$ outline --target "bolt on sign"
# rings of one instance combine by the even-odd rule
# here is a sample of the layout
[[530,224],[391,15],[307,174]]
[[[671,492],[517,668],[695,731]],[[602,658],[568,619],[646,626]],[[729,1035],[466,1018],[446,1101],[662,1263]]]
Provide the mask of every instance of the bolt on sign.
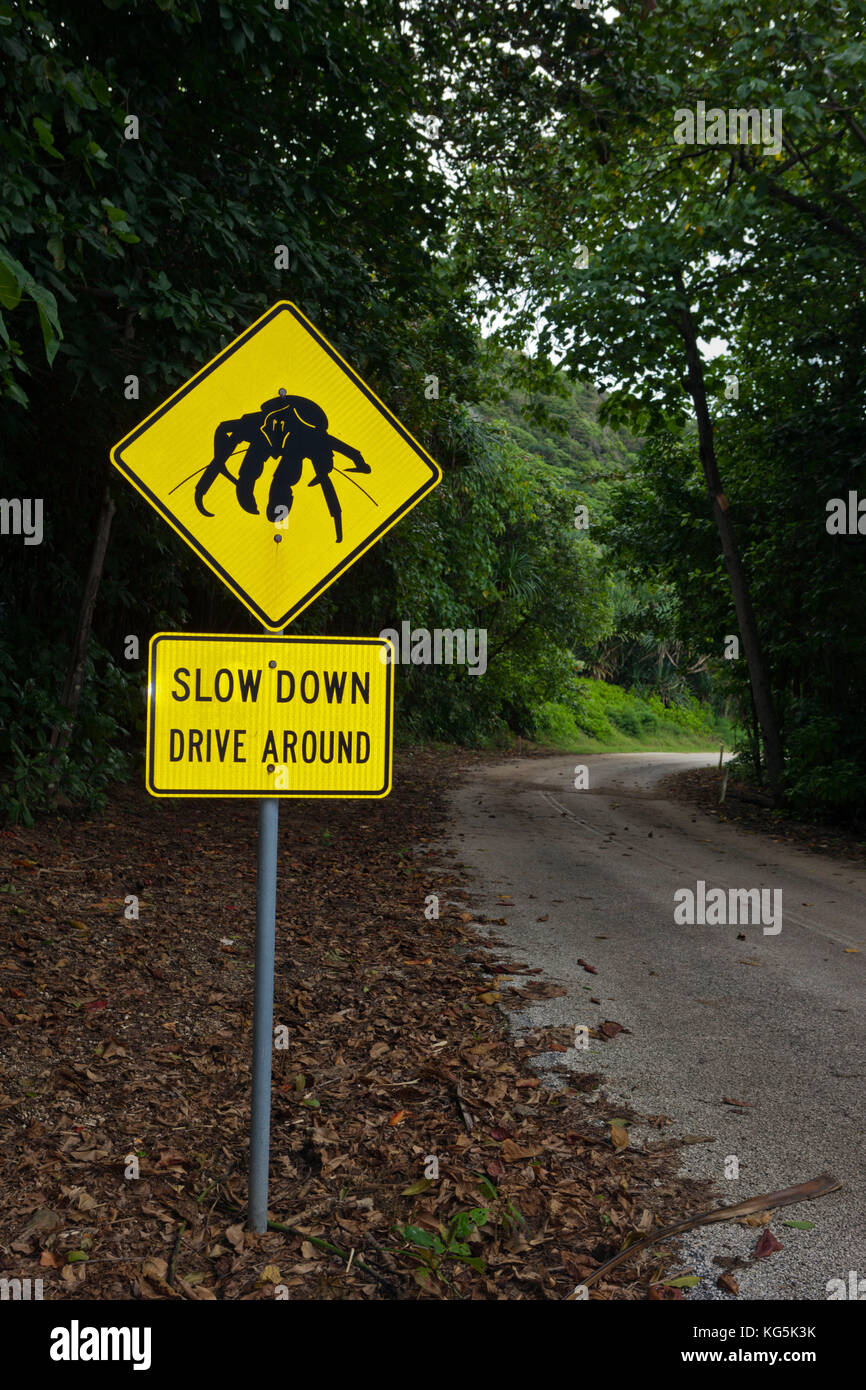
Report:
[[270,309],[111,449],[111,461],[269,631],[281,631],[441,481],[442,471],[337,351],[291,302],[280,301]]
[[390,793],[393,731],[393,648],[389,641],[377,638],[237,636],[157,633],[150,641],[149,661],[146,786],[153,796],[185,797],[382,798]]

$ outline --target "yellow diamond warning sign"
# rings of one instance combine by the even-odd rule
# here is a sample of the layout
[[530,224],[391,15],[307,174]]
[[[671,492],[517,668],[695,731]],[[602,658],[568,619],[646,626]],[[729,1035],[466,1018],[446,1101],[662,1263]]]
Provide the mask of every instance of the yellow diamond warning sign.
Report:
[[342,357],[293,304],[279,301],[112,449],[111,461],[269,630],[282,630],[440,481],[442,471]]
[[393,647],[380,638],[357,638],[196,635],[160,633],[150,640],[146,786],[153,796],[191,797],[382,798],[390,792],[393,730]]

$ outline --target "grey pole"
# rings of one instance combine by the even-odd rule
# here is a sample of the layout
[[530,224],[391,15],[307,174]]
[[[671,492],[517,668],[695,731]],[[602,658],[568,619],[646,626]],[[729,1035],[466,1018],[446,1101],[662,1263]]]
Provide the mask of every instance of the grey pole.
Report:
[[259,801],[259,815],[253,1041],[249,1184],[249,1230],[262,1234],[267,1228],[273,1027],[276,888],[279,800],[270,798]]

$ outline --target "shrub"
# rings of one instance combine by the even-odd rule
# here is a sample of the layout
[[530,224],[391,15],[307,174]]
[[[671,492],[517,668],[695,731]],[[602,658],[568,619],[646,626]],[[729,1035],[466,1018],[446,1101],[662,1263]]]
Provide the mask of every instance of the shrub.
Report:
[[581,732],[577,725],[573,712],[566,705],[555,702],[545,702],[537,713],[534,724],[533,735],[538,742],[556,745],[570,745],[580,740]]
[[106,785],[128,773],[129,759],[124,749],[128,736],[117,715],[129,713],[136,679],[120,671],[107,653],[92,642],[75,726],[66,749],[58,754],[50,745],[52,727],[63,722],[65,713],[55,692],[59,672],[65,671],[68,654],[63,646],[42,648],[28,654],[29,674],[24,678],[18,668],[11,645],[0,645],[0,817],[11,823],[33,824],[34,814],[52,809],[58,796],[85,811],[101,807]]

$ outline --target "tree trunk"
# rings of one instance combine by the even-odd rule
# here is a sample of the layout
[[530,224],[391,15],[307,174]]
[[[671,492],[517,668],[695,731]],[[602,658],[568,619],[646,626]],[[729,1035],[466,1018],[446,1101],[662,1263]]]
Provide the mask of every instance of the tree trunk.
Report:
[[700,458],[720,537],[746,657],[754,702],[763,735],[767,775],[775,804],[780,800],[784,768],[784,760],[767,667],[761,647],[747,580],[743,568],[718,469],[701,360],[693,321],[682,274],[677,272],[674,280],[683,299],[679,325],[685,347],[688,370],[688,388],[694,404],[697,420]]
[[97,524],[86,583],[80,605],[76,632],[60,702],[67,710],[67,718],[53,728],[50,742],[55,751],[55,759],[64,751],[71,737],[81,693],[92,625],[92,619],[102,575],[112,521],[116,509],[108,488],[106,487]]
[[750,685],[750,701],[752,732],[752,757],[756,780],[759,789],[763,786],[763,778],[760,749],[759,721],[753,693]]

